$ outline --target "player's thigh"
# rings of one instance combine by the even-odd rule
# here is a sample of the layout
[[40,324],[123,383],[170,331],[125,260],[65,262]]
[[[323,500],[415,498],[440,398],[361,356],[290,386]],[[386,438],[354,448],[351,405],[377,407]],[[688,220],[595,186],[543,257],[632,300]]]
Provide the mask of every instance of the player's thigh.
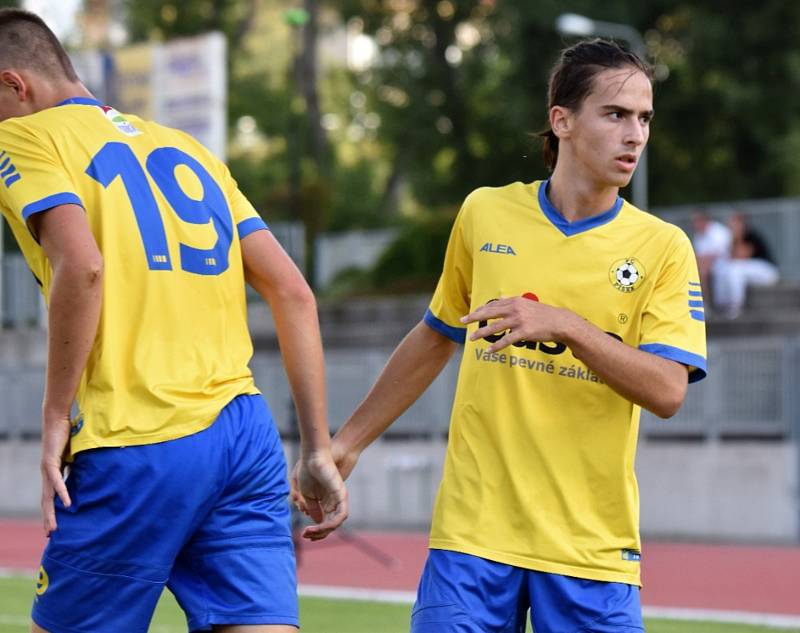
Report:
[[640,633],[644,631],[642,619],[639,586],[622,583],[597,581],[541,572],[528,571],[528,588],[531,605],[531,623],[536,633]]
[[419,585],[416,601],[412,611],[411,633],[520,633],[524,631],[528,602],[524,571],[518,568],[467,554],[445,550],[430,549]]
[[214,506],[204,517],[176,560],[167,584],[186,614],[191,630],[236,625],[297,627],[298,621],[296,566],[291,531],[286,466],[280,439],[264,400],[259,395],[236,398],[226,409],[228,438],[225,444],[230,471]]
[[213,446],[203,453],[202,433],[158,444],[89,450],[77,454],[66,483],[73,504],[67,509],[56,499],[57,530],[52,534],[43,556],[32,616],[39,625],[51,631],[74,630],[95,630],[144,631],[166,583],[174,560],[198,520],[212,504],[210,495],[214,488],[215,472],[221,460],[213,458]]

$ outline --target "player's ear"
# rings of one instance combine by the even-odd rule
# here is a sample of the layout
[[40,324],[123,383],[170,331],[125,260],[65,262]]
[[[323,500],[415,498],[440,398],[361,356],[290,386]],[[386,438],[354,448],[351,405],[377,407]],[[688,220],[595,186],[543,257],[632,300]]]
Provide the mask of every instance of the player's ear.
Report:
[[549,116],[551,129],[559,139],[564,139],[569,137],[571,126],[571,112],[569,109],[562,106],[554,106],[550,109]]
[[14,70],[7,69],[0,71],[0,84],[4,87],[12,89],[16,93],[17,97],[20,101],[25,101],[28,96],[28,87],[26,82],[22,76]]

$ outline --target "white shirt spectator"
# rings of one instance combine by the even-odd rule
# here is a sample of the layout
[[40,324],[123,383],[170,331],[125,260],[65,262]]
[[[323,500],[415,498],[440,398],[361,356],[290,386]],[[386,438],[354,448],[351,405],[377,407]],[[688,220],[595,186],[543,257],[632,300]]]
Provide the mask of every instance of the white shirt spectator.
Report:
[[732,232],[726,225],[714,220],[709,220],[706,224],[703,231],[695,233],[693,240],[693,246],[697,257],[723,258],[727,258],[730,253],[732,242]]

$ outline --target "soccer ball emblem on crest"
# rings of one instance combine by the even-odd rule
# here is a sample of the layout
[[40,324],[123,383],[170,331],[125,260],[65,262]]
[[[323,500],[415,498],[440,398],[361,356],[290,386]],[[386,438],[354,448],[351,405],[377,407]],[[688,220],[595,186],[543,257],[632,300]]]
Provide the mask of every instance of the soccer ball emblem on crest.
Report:
[[640,286],[645,277],[644,269],[640,261],[634,258],[627,258],[614,262],[609,272],[609,279],[612,285],[618,290],[625,293],[632,292]]

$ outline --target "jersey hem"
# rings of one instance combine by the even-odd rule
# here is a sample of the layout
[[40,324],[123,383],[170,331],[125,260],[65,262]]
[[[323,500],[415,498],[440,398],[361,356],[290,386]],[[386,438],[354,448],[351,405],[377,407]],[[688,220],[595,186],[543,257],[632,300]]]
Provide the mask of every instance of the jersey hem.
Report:
[[23,220],[27,221],[32,215],[48,210],[57,206],[68,204],[74,204],[83,207],[85,206],[79,196],[71,192],[63,192],[51,195],[28,204],[23,208],[21,213]]
[[269,230],[269,228],[262,218],[258,217],[252,217],[237,223],[237,232],[240,240],[252,233],[259,230]]
[[435,316],[429,307],[426,311],[423,319],[426,325],[440,334],[461,345],[465,344],[466,336],[466,328],[459,328],[448,325]]
[[702,356],[674,346],[658,343],[646,343],[639,346],[640,350],[654,354],[663,358],[684,364],[690,368],[689,381],[691,383],[699,381],[706,377],[707,373],[707,364],[706,359]]
[[31,614],[31,619],[40,627],[46,630],[50,633],[92,633],[87,629],[65,628],[46,617],[44,617],[37,612],[35,605]]
[[535,571],[605,582],[617,582],[642,587],[640,573],[627,574],[623,572],[613,572],[581,567],[510,554],[479,547],[446,540],[430,538],[428,548],[454,551],[476,556],[500,563]]
[[191,631],[198,630],[205,630],[216,625],[262,625],[266,626],[275,625],[285,625],[299,627],[299,618],[295,616],[279,614],[267,613],[260,615],[250,615],[244,616],[226,613],[208,612],[204,617],[191,618],[187,618],[187,622]]
[[234,398],[244,395],[258,395],[262,393],[257,389],[251,389],[236,394],[221,407],[210,419],[188,425],[172,428],[167,432],[162,432],[150,434],[116,435],[111,438],[98,438],[81,441],[73,439],[70,448],[72,456],[86,450],[101,448],[116,448],[126,446],[134,446],[154,444],[178,439],[198,433],[210,427],[217,419],[222,411]]

